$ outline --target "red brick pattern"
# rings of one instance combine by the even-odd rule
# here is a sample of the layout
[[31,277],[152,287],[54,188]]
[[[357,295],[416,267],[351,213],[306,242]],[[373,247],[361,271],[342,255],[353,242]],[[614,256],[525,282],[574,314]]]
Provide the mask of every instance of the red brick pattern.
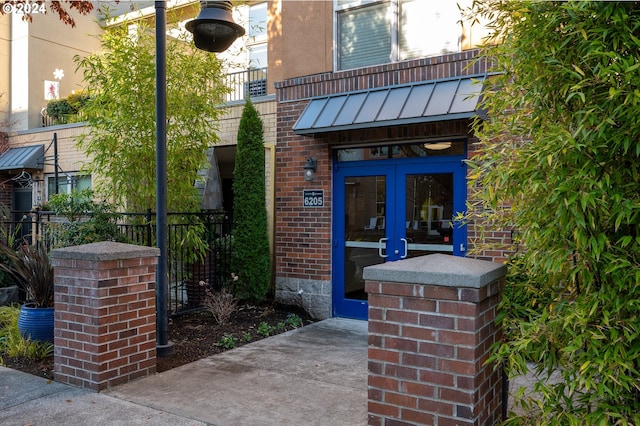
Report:
[[501,332],[494,323],[500,290],[504,282],[503,278],[479,289],[448,287],[392,282],[366,281],[366,290],[369,295],[369,425],[431,425],[490,426],[499,422],[501,410],[502,374],[491,365],[485,365],[492,345],[501,339]]
[[[473,257],[478,259],[502,263],[506,262],[509,257],[517,251],[518,247],[514,244],[513,237],[515,230],[509,229],[497,229],[478,219],[483,211],[483,208],[476,193],[478,188],[468,186],[467,191],[467,200],[470,207],[469,212],[473,217],[469,222],[467,226],[467,234],[469,250],[470,252],[469,257]],[[481,143],[475,138],[471,138],[468,144],[468,158],[472,158],[480,152],[482,148]],[[479,243],[482,243],[482,248],[477,247]]]
[[111,260],[85,260],[70,258],[52,258],[55,274],[55,336],[54,373],[56,381],[98,391],[138,378],[154,374],[156,370],[156,331],[155,276],[157,256]]

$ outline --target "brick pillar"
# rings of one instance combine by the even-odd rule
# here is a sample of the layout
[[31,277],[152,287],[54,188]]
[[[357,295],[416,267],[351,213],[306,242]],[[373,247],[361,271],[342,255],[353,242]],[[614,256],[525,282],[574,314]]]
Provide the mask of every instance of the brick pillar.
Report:
[[154,374],[156,370],[156,323],[155,286],[158,249],[112,242],[95,243],[53,250],[51,256],[54,269],[55,293],[55,331],[54,376],[56,381],[98,391],[138,378]]
[[369,346],[368,405],[370,425],[411,424],[429,425],[492,426],[501,420],[502,389],[501,371],[490,364],[485,364],[493,344],[501,339],[501,330],[495,325],[496,309],[506,270],[505,265],[479,260],[437,254],[366,267],[364,273],[369,300]]

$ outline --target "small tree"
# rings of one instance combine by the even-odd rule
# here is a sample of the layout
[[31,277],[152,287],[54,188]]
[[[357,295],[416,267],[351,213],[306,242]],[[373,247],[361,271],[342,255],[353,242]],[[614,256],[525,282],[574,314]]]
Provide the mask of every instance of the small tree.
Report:
[[[88,97],[83,110],[89,123],[89,133],[79,139],[80,146],[92,160],[88,167],[92,175],[104,178],[96,180],[96,193],[131,211],[143,211],[155,205],[156,188],[155,77],[155,34],[142,22],[132,29],[125,23],[108,30],[101,37],[102,51],[76,60],[79,68],[83,69]],[[179,38],[167,37],[167,167],[168,211],[199,211],[199,194],[194,185],[199,171],[207,166],[206,149],[219,141],[216,132],[218,119],[224,111],[221,107],[225,93],[229,90],[222,82],[224,76],[221,62],[215,55],[195,49],[183,36]]]
[[[524,250],[518,262],[524,274],[512,278],[525,283],[517,286],[530,299],[524,316],[510,330],[511,339],[496,348],[494,359],[505,360],[510,375],[522,374],[532,362],[538,374],[533,400],[523,402],[528,419],[513,417],[514,424],[526,419],[536,424],[571,425],[640,424],[640,123],[640,2],[557,2],[478,0],[472,13],[489,19],[495,44],[484,51],[483,58],[493,65],[494,75],[483,92],[489,119],[475,123],[474,129],[481,141],[479,155],[470,161],[472,179],[483,202],[477,217],[504,229],[514,227]],[[508,291],[504,315],[513,315],[514,303],[523,304]]]
[[234,249],[232,255],[231,268],[239,278],[235,285],[234,293],[240,298],[258,302],[264,299],[269,289],[270,281],[270,253],[267,226],[265,176],[265,164],[263,140],[263,125],[258,113],[251,101],[247,100],[240,122],[237,140],[237,151],[234,182],[233,233]]

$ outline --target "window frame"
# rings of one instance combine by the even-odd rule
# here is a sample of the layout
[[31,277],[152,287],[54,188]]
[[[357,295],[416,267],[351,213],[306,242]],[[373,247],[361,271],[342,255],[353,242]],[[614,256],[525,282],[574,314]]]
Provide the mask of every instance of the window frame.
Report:
[[[89,178],[89,184],[88,189],[92,189],[93,185],[92,176],[89,174],[82,174],[78,172],[67,172],[59,176],[59,188],[65,187],[65,191],[60,191],[60,193],[70,194],[73,189],[78,189],[78,183],[81,179],[85,178]],[[51,196],[55,195],[55,191],[53,194],[49,189],[55,184],[52,182],[50,187],[50,181],[55,179],[55,175],[51,173],[47,173],[44,177],[45,196],[45,200],[49,201]],[[66,185],[63,183],[66,179]]]

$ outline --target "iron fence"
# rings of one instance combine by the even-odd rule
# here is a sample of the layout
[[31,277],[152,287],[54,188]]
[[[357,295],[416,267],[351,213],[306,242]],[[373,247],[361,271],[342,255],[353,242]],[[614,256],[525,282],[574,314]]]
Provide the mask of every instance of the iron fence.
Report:
[[[169,279],[168,284],[168,312],[173,315],[199,309],[200,310],[206,286],[217,291],[231,279],[230,261],[232,251],[231,222],[223,211],[205,211],[200,213],[168,213],[168,250],[167,254]],[[54,228],[69,226],[68,220],[51,212],[37,211],[33,212],[12,212],[11,218],[4,218],[0,223],[0,237],[3,243],[34,243],[39,240],[47,244],[56,243],[52,238]],[[156,236],[155,213],[150,210],[144,213],[119,213],[117,223],[118,234],[113,236],[113,240],[151,247],[156,247]],[[189,234],[197,226],[206,248],[202,257],[194,256],[186,242]]]

